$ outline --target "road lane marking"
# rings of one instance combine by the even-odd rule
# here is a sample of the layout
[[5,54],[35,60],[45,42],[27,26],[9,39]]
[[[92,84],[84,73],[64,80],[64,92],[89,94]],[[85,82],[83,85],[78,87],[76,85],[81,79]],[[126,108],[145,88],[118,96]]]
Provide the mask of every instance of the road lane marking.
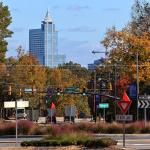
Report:
[[[150,146],[150,144],[138,144],[126,143],[126,145],[128,145],[133,146],[131,145],[138,146]],[[123,145],[123,143],[117,143],[117,145]]]

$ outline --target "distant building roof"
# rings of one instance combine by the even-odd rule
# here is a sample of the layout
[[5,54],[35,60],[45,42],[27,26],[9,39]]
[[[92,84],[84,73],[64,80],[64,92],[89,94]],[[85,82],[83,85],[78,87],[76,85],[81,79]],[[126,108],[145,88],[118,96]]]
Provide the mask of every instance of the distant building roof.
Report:
[[45,17],[44,20],[44,22],[52,22],[52,18],[48,9]]

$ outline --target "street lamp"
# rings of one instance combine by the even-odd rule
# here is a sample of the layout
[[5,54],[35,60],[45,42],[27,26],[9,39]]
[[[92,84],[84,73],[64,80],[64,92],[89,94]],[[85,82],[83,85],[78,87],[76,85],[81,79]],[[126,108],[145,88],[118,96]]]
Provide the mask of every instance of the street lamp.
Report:
[[[94,70],[94,102],[93,106],[94,104],[93,108],[93,110],[94,108],[93,113],[95,117],[95,121],[96,123],[97,115],[97,107],[96,109],[97,105],[96,107],[96,101],[95,103],[96,99],[96,94],[95,96],[96,90],[96,83],[97,85],[96,80],[96,67]],[[92,52],[93,54],[98,53],[105,53],[105,57],[108,53],[107,51],[97,51],[93,50]]]
[[108,53],[107,51],[103,52],[105,51],[95,51],[93,50],[92,52],[93,54],[98,53],[105,53],[106,56]]

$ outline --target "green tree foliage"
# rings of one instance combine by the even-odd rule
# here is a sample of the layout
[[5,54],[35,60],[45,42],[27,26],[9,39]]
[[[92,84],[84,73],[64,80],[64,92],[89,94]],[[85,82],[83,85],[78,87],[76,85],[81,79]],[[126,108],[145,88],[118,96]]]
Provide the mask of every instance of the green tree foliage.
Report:
[[5,56],[7,48],[7,44],[8,44],[6,40],[4,39],[11,36],[12,35],[12,31],[9,30],[8,27],[10,24],[12,19],[10,15],[10,13],[8,9],[8,6],[4,6],[2,2],[0,2],[0,61],[1,63],[5,61]]
[[58,67],[61,68],[70,70],[73,74],[81,78],[89,78],[90,74],[90,73],[85,67],[81,67],[81,65],[80,64],[74,63],[71,61],[68,63],[66,63]]

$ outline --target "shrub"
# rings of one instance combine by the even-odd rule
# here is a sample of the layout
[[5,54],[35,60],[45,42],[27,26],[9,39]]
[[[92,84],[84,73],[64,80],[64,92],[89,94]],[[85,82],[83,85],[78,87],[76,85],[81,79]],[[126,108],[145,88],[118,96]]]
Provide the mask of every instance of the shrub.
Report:
[[0,135],[15,135],[16,131],[16,129],[15,125],[16,127],[15,123],[3,123],[0,127]]
[[118,142],[110,138],[101,138],[99,141],[101,146],[104,147],[108,147],[114,145],[118,144],[116,143]]
[[28,133],[33,126],[33,123],[31,121],[25,120],[19,120],[18,123],[18,133],[21,134],[28,134]]
[[141,128],[141,133],[150,133],[150,126],[149,126],[147,127],[146,127],[142,129]]
[[56,126],[52,126],[52,131],[51,132],[52,136],[55,136],[63,134],[64,131],[62,131],[59,125],[54,125]]
[[126,128],[126,133],[130,134],[137,133],[138,132],[138,128],[136,126],[132,125],[131,125],[127,127]]
[[29,134],[34,135],[42,135],[43,134],[41,130],[41,127],[37,125],[35,125],[30,129]]
[[54,137],[50,137],[45,140],[37,141],[25,141],[20,144],[23,146],[62,146],[77,145],[81,145],[87,147],[106,147],[114,145],[115,145],[118,143],[114,140],[109,138],[105,138],[97,139],[93,138],[93,137],[86,134],[81,135],[83,134],[71,133],[73,134],[66,134]]
[[106,133],[113,134],[118,133],[122,133],[123,131],[122,126],[119,124],[114,124],[109,126],[108,127],[107,129],[106,127]]
[[131,133],[140,133],[140,131],[144,126],[144,122],[142,121],[135,121],[137,122],[130,123],[126,125],[126,132],[130,134]]

